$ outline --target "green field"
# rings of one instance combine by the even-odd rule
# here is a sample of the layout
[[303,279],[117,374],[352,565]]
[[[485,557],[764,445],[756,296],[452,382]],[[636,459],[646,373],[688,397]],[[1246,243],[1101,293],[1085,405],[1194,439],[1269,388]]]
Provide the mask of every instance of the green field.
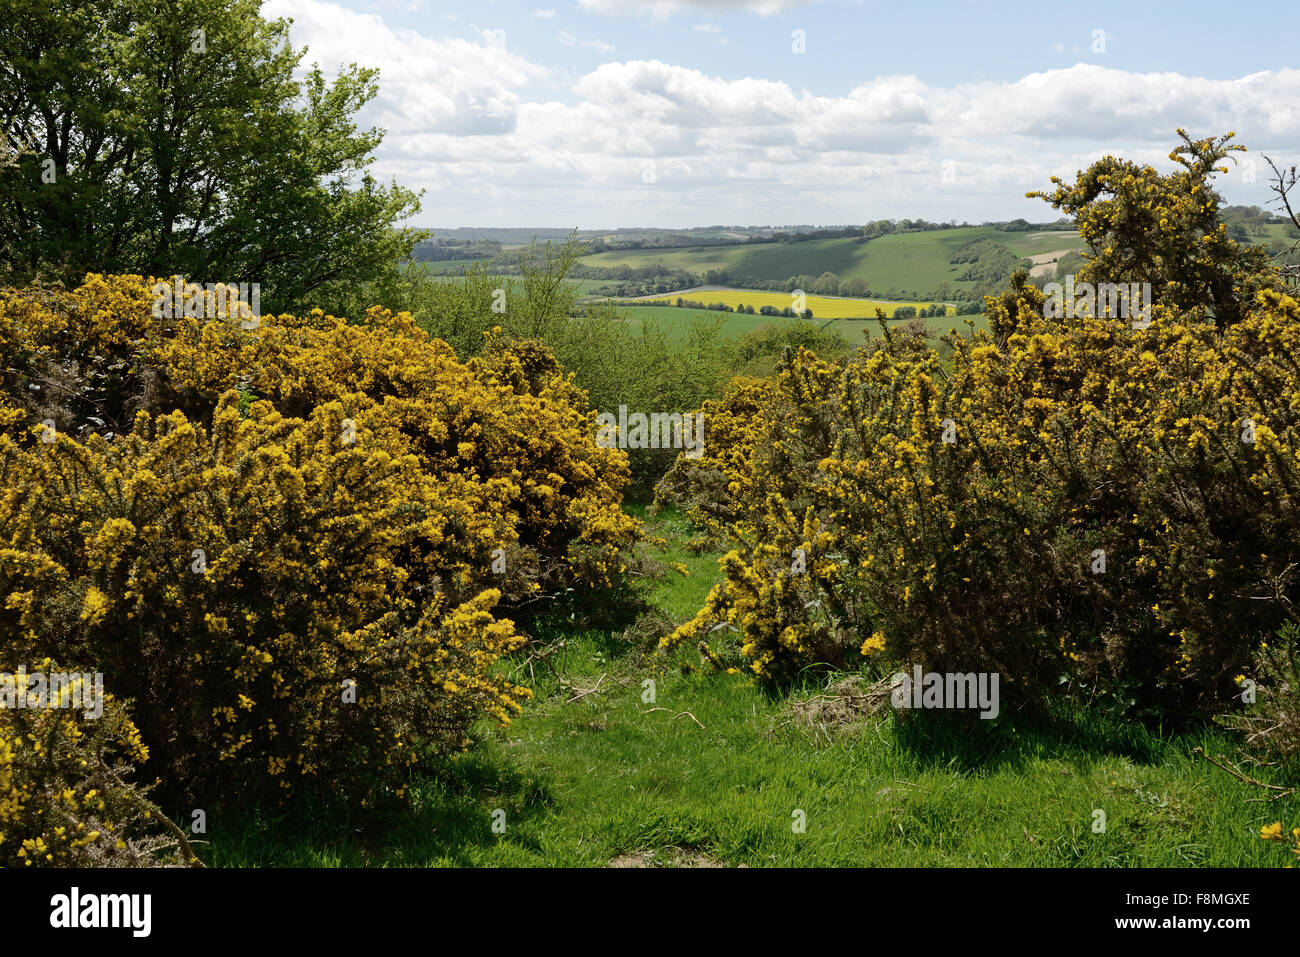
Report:
[[861,278],[876,290],[887,289],[932,291],[945,281],[960,289],[964,284],[955,281],[967,267],[949,263],[957,248],[975,239],[986,239],[1005,245],[1015,256],[1028,257],[1057,251],[1084,249],[1084,243],[1075,231],[1007,232],[984,226],[888,235],[864,243],[844,238],[785,244],[769,243],[736,246],[612,251],[584,257],[581,264],[596,267],[644,267],[653,265],[699,273],[712,269],[726,269],[733,277],[780,281],[795,275],[818,275],[829,270],[842,280]]
[[1297,241],[1292,234],[1292,228],[1287,224],[1270,223],[1263,226],[1264,236],[1249,235],[1249,241],[1252,245],[1267,244],[1276,241],[1284,243],[1289,246]]

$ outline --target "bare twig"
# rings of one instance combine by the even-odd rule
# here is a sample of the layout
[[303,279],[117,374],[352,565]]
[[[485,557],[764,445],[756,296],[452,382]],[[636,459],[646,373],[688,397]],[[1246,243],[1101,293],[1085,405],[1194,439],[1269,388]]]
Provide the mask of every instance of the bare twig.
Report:
[[[1275,194],[1286,215],[1296,227],[1300,229],[1300,217],[1290,203],[1289,194],[1300,180],[1297,174],[1297,167],[1293,165],[1289,169],[1281,168],[1266,154],[1265,159],[1273,170],[1276,179],[1270,188]],[[1300,282],[1300,265],[1289,265],[1281,262],[1280,268],[1287,279],[1294,283]],[[1295,253],[1300,247],[1300,240],[1296,240],[1287,250],[1271,258],[1278,260]]]
[[602,673],[595,686],[589,689],[580,692],[572,698],[568,699],[567,703],[572,703],[586,696],[597,692],[600,688],[601,684],[608,675]]
[[[1210,763],[1245,783],[1268,790],[1278,792],[1265,799],[1270,803],[1276,800],[1296,793],[1298,788],[1278,785],[1260,781],[1245,774],[1237,767],[1233,765],[1225,759],[1221,762],[1210,756],[1199,746],[1193,748],[1192,753],[1199,755]],[[1247,799],[1255,802],[1262,799]]]
[[189,866],[197,868],[207,867],[195,854],[184,832],[162,812],[159,807],[125,784],[111,767],[104,765],[103,770],[120,786],[122,793],[146,809],[176,838]]
[[707,729],[702,724],[690,711],[684,711],[674,716],[673,720],[676,720],[681,717],[685,716],[690,718],[698,726],[707,733]]

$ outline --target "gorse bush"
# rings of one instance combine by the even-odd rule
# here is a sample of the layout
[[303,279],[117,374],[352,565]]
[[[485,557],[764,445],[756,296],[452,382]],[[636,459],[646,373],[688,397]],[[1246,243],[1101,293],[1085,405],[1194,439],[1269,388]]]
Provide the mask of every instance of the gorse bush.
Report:
[[[493,342],[484,356],[465,365],[403,317],[373,309],[363,327],[322,315],[262,317],[253,329],[233,316],[154,318],[146,283],[135,277],[92,277],[72,294],[10,293],[0,299],[0,335],[13,382],[0,448],[6,495],[0,502],[0,581],[10,599],[0,617],[0,642],[20,657],[53,656],[104,672],[109,689],[133,702],[152,771],[183,793],[249,798],[268,787],[286,795],[304,779],[357,794],[400,785],[407,768],[424,754],[444,754],[466,744],[469,725],[483,715],[507,722],[527,693],[494,673],[494,661],[524,643],[515,625],[560,603],[572,614],[626,590],[623,551],[637,527],[618,507],[627,472],[624,453],[594,445],[594,415],[544,347]],[[61,401],[34,399],[55,377],[61,371]]]
[[[10,675],[27,706],[0,708],[0,867],[69,866],[79,867],[142,866],[177,861],[177,843],[162,835],[159,813],[140,791],[123,780],[148,753],[122,705],[107,695],[101,715],[89,720],[80,709],[67,707],[69,695],[47,697],[40,706],[32,706],[30,695],[49,694],[49,688],[36,689],[6,655],[0,669]],[[35,672],[61,672],[49,659],[23,662]]]
[[176,413],[153,421],[142,412],[132,433],[112,445],[94,436],[83,446],[66,439],[26,452],[3,438],[4,471],[22,490],[4,524],[28,545],[4,563],[14,613],[5,616],[6,647],[23,660],[57,652],[94,665],[118,694],[137,701],[137,722],[152,751],[150,768],[197,794],[212,794],[227,781],[272,781],[286,790],[306,776],[332,784],[384,779],[383,770],[416,760],[421,743],[462,745],[467,721],[484,712],[505,720],[525,693],[486,672],[491,660],[521,643],[510,622],[490,618],[497,593],[488,590],[453,608],[444,593],[420,594],[401,558],[439,519],[418,505],[425,477],[411,455],[392,455],[369,434],[348,445],[339,444],[341,408],[325,405],[307,422],[283,418],[259,401],[243,419],[231,393],[217,408],[211,435]]
[[[628,479],[624,453],[594,445],[594,420],[582,394],[542,348],[488,340],[488,355],[465,365],[443,343],[429,339],[408,316],[372,308],[362,326],[315,311],[306,317],[264,316],[256,323],[240,322],[232,305],[226,317],[153,317],[152,279],[91,277],[71,294],[16,291],[0,298],[0,342],[14,371],[6,391],[38,421],[48,416],[59,431],[74,435],[129,432],[136,411],[181,411],[195,423],[209,422],[219,397],[231,390],[268,401],[283,416],[304,417],[324,403],[339,401],[353,427],[383,420],[402,441],[391,453],[410,452],[438,485],[435,497],[445,518],[426,565],[466,596],[471,583],[500,590],[507,605],[535,608],[574,585],[620,586],[618,548],[630,541],[637,525],[619,510],[620,494]],[[504,576],[492,571],[492,553],[497,547],[508,553]]]
[[1168,155],[1180,168],[1164,176],[1151,167],[1107,155],[1081,174],[1072,185],[1053,176],[1054,190],[1029,193],[1073,217],[1080,235],[1090,247],[1076,278],[1081,282],[1150,282],[1155,300],[1171,310],[1191,316],[1209,317],[1222,327],[1238,320],[1259,290],[1280,284],[1281,275],[1272,267],[1264,247],[1237,244],[1220,215],[1222,198],[1211,186],[1212,175],[1230,170],[1224,163],[1246,147],[1229,144],[1234,134],[1195,140],[1179,128],[1181,144]]
[[837,366],[800,351],[780,371],[746,481],[730,483],[734,549],[723,561],[725,576],[698,617],[667,640],[668,645],[702,637],[724,620],[737,630],[749,666],[763,679],[778,680],[819,661],[839,665],[885,647],[891,656],[941,671],[999,671],[1012,693],[1037,700],[1064,680],[1114,687],[1136,680],[1147,700],[1175,708],[1222,708],[1237,691],[1233,680],[1263,636],[1289,617],[1297,594],[1300,415],[1300,305],[1283,294],[1268,292],[1227,332],[1159,312],[1149,329],[1116,319],[1044,320],[1041,293],[1022,283],[1007,296],[989,301],[991,327],[1007,330],[1002,345],[989,333],[953,338],[952,367],[888,334],[886,348]]
[[1157,300],[1148,324],[1107,314],[1061,319],[1021,271],[1003,293],[985,298],[989,332],[947,338],[953,353],[942,360],[919,336],[891,332],[846,362],[827,362],[802,349],[787,356],[766,405],[736,409],[738,422],[713,421],[714,431],[752,436],[738,474],[719,484],[709,471],[680,462],[664,490],[699,511],[703,492],[727,494],[710,512],[724,517],[735,548],[723,558],[724,575],[696,619],[665,639],[665,646],[735,634],[739,652],[761,679],[777,683],[814,664],[842,666],[876,653],[938,671],[1000,672],[1006,693],[1032,704],[1059,688],[1109,691],[1125,705],[1158,706],[1170,714],[1226,709],[1238,691],[1234,681],[1264,636],[1296,617],[1300,479],[1300,306],[1270,287],[1279,277],[1265,259],[1238,247],[1217,224],[1218,195],[1205,183],[1226,154],[1225,139],[1189,141],[1171,154],[1185,169],[1166,179],[1107,157],[1049,199],[1076,214],[1091,249],[1080,278],[1096,282],[1152,282]]
[[[1220,720],[1243,733],[1246,752],[1260,762],[1277,766],[1285,777],[1296,785],[1300,785],[1300,628],[1293,622],[1288,622],[1274,639],[1262,643],[1253,660],[1238,679],[1243,699],[1248,699],[1247,690],[1254,690],[1253,700],[1247,700],[1245,713],[1228,716]],[[1247,684],[1247,675],[1254,682],[1253,688]]]
[[656,487],[655,505],[673,502],[681,506],[695,523],[715,538],[723,537],[731,526],[741,518],[741,500],[754,490],[749,483],[752,465],[751,458],[765,427],[765,413],[774,391],[772,382],[766,379],[738,376],[729,383],[720,399],[705,402],[700,409],[708,436],[698,458],[679,455],[672,467]]

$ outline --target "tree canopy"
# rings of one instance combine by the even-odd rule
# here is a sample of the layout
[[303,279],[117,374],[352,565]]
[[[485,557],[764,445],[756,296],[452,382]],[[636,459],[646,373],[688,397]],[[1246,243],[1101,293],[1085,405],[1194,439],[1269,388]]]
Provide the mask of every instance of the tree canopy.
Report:
[[396,225],[419,210],[418,195],[395,184],[380,184],[366,171],[384,132],[357,129],[354,115],[377,93],[377,71],[350,65],[330,82],[318,67],[299,71],[305,50],[294,50],[288,39],[288,21],[261,18],[258,0],[175,0],[162,4],[139,0],[7,0],[6,29],[0,35],[0,122],[8,155],[0,163],[0,272],[8,282],[40,278],[75,284],[85,272],[184,275],[197,282],[258,282],[265,303],[276,309],[301,308],[324,289],[381,276],[408,255],[417,235]]

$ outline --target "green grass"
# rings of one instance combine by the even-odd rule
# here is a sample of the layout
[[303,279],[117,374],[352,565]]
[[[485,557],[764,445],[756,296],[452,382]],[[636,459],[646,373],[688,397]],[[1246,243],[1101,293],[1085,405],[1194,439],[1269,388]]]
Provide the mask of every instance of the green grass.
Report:
[[[1285,849],[1258,839],[1259,827],[1276,820],[1300,825],[1300,799],[1247,804],[1258,792],[1191,755],[1197,745],[1211,754],[1230,753],[1234,742],[1217,728],[1163,737],[1146,728],[1082,709],[1066,709],[1051,723],[1005,720],[971,730],[940,721],[897,721],[893,715],[852,722],[833,732],[816,732],[790,721],[791,703],[819,692],[820,684],[780,697],[768,696],[743,677],[682,671],[694,652],[663,660],[606,632],[581,630],[540,636],[552,649],[547,663],[519,658],[508,665],[537,697],[508,729],[480,726],[472,751],[412,780],[412,805],[364,811],[305,797],[288,811],[212,816],[204,856],[214,865],[386,866],[603,866],[622,856],[655,863],[708,862],[755,866],[1275,866],[1287,862]],[[645,598],[677,622],[695,612],[715,574],[717,553],[693,554],[683,546],[690,532],[680,514],[668,512],[652,522],[669,547],[653,557],[687,565],[689,578],[672,571],[644,582]],[[643,700],[645,680],[655,681],[655,710]],[[492,832],[493,811],[505,812],[505,833]],[[1093,833],[1094,809],[1106,814],[1105,833]],[[791,829],[796,809],[805,813],[806,832]]]

